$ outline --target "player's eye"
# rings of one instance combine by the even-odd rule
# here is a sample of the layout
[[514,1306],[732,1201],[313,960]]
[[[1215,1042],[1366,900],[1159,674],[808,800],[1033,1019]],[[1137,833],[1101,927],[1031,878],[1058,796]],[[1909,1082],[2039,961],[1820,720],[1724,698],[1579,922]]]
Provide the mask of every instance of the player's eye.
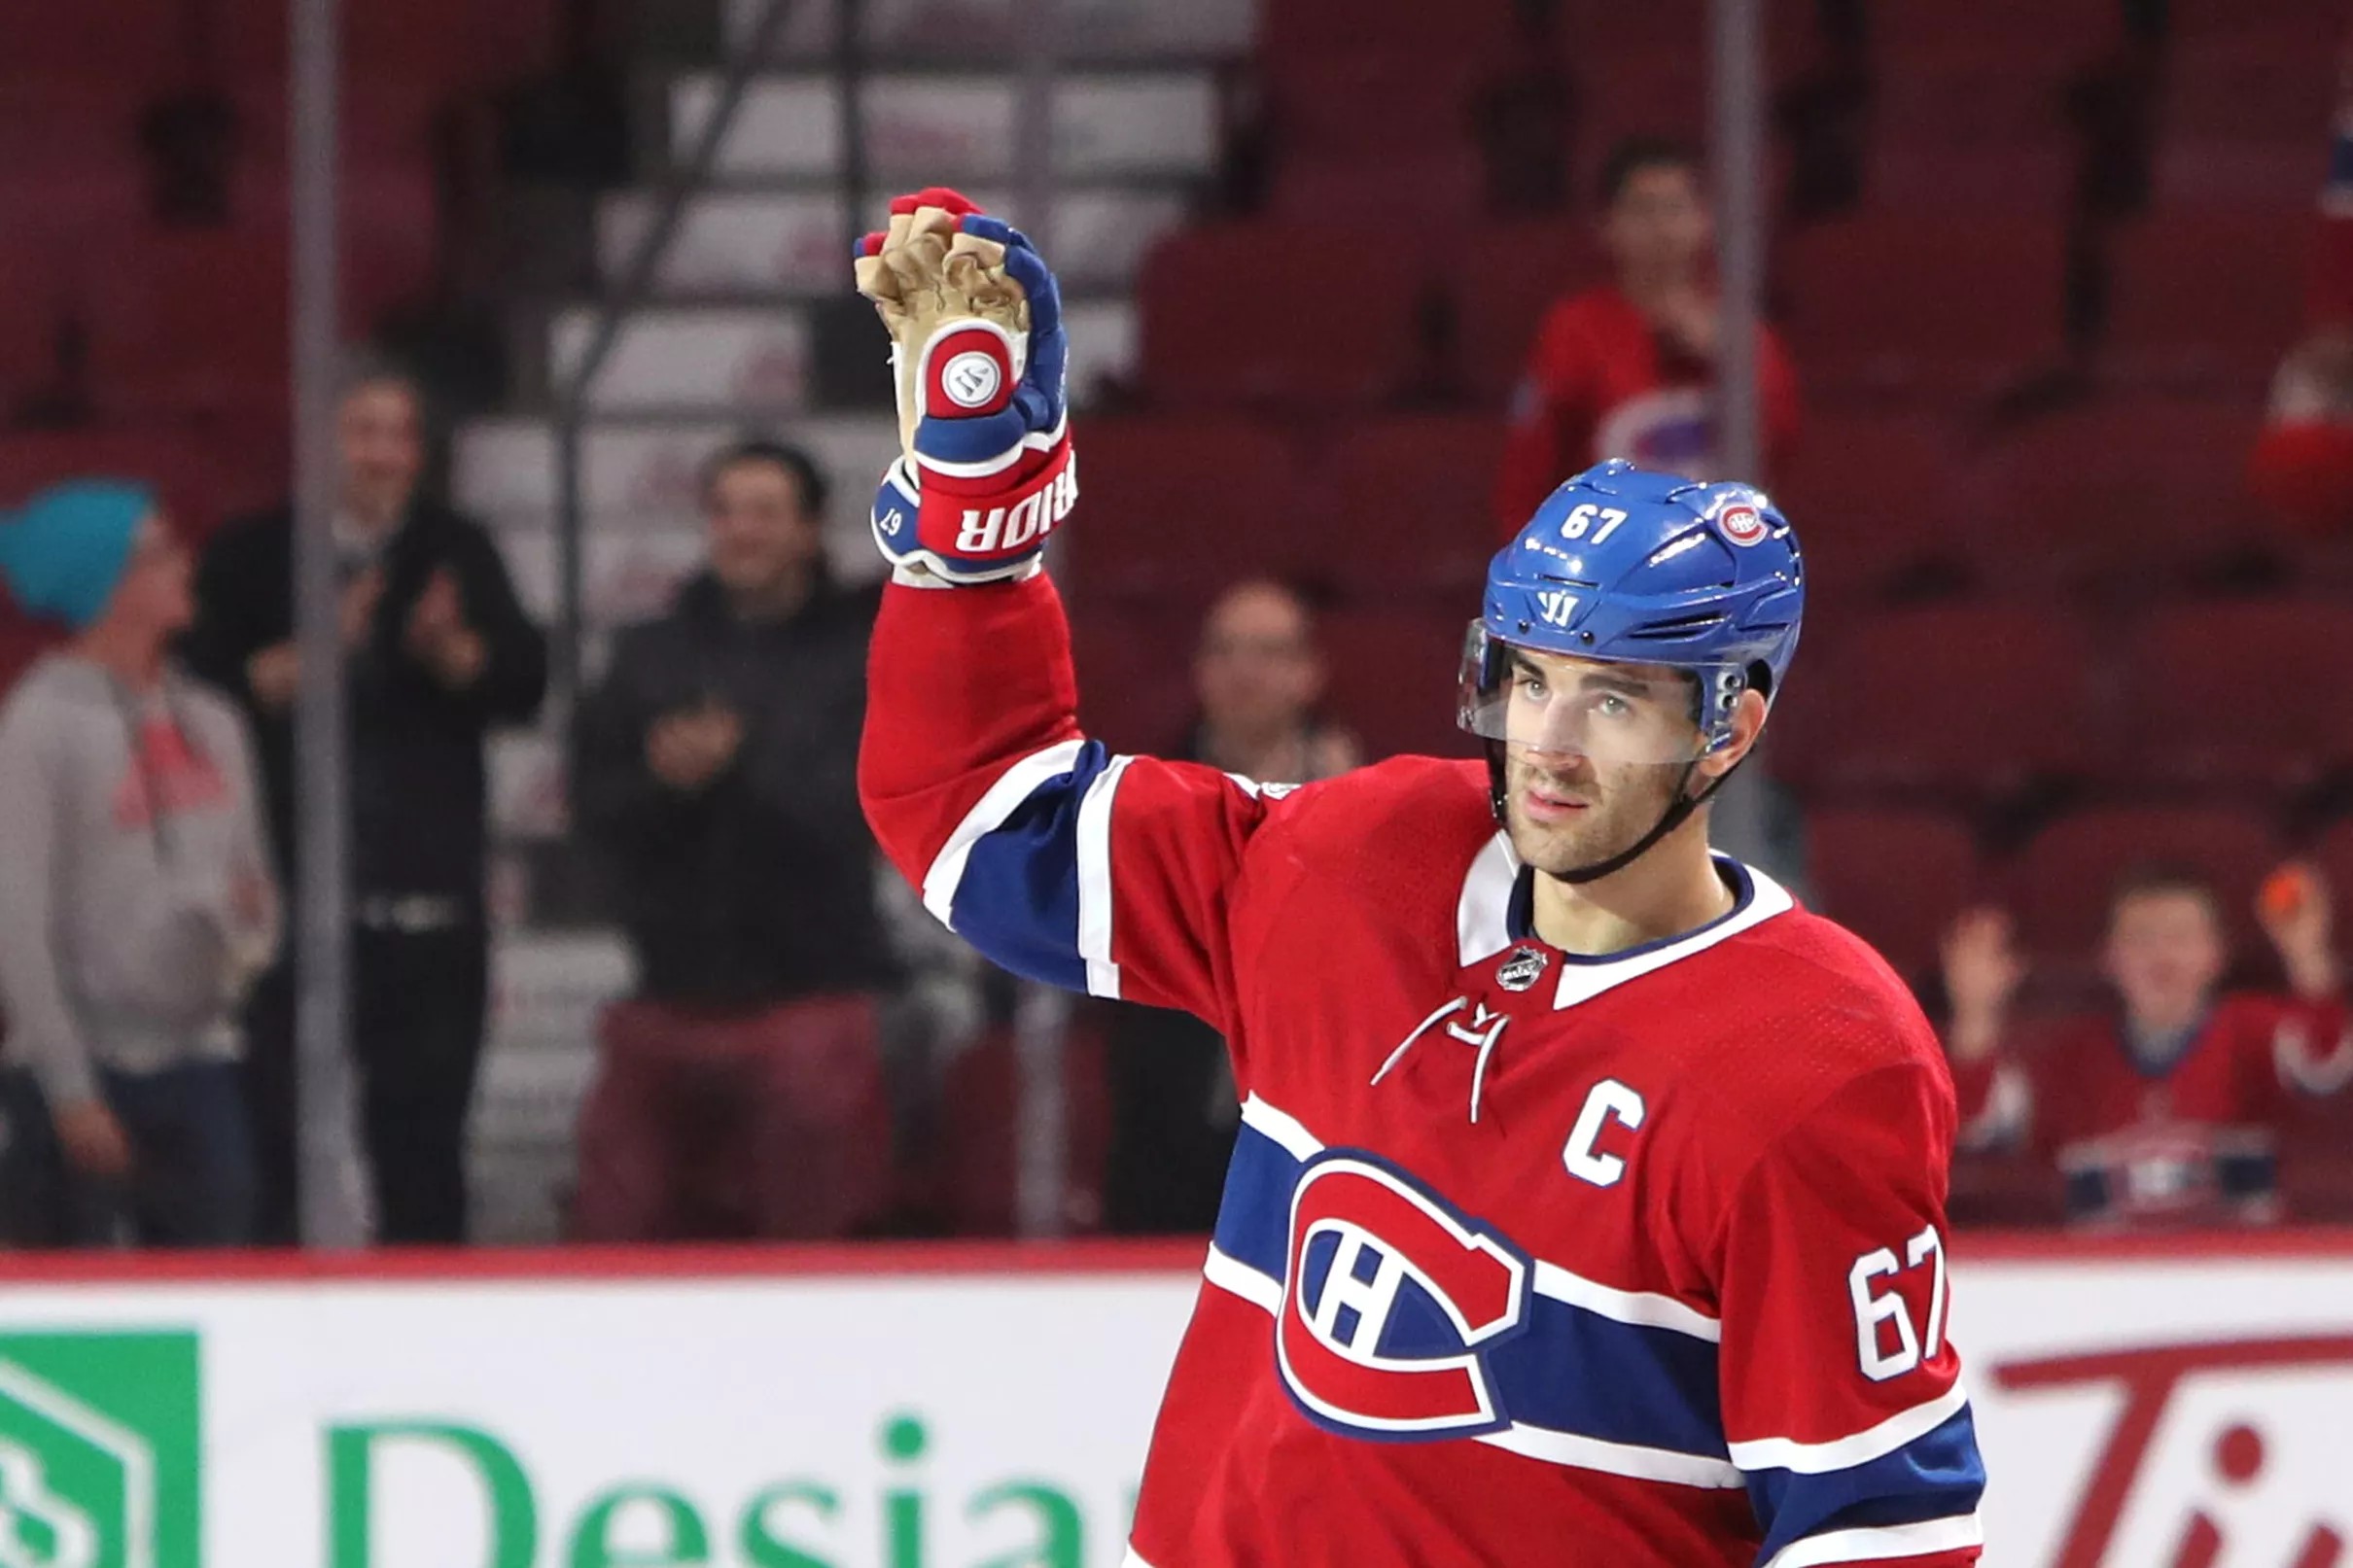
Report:
[[1600,693],[1595,702],[1595,711],[1603,717],[1620,718],[1632,716],[1635,711],[1633,704],[1624,696],[1614,693]]
[[1545,693],[1543,677],[1535,671],[1524,667],[1514,672],[1513,682],[1515,693],[1531,700],[1541,699]]

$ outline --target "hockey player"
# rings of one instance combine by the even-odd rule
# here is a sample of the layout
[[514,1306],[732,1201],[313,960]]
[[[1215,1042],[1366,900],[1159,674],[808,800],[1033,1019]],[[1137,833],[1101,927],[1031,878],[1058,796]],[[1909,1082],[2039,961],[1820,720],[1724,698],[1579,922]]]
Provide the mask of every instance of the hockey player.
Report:
[[1706,846],[1707,796],[1753,747],[1799,640],[1803,574],[1792,531],[1762,494],[1604,464],[1557,490],[1494,564],[1459,679],[1462,722],[1488,741],[1486,764],[1404,758],[1296,790],[1106,750],[1078,732],[1066,620],[1038,550],[1075,500],[1054,280],[1022,236],[937,190],[901,200],[857,264],[896,341],[908,449],[877,498],[874,535],[895,568],[875,637],[860,788],[882,844],[935,914],[1003,965],[1045,982],[1196,1012],[1229,1040],[1244,1121],[1198,1302],[1158,1418],[1128,1561],[1146,1567],[1540,1564],[1586,1568],[1861,1563],[1945,1568],[1977,1560],[1983,1473],[1947,1323],[1943,1204],[1954,1103],[1936,1040],[1898,980],[1866,946]]

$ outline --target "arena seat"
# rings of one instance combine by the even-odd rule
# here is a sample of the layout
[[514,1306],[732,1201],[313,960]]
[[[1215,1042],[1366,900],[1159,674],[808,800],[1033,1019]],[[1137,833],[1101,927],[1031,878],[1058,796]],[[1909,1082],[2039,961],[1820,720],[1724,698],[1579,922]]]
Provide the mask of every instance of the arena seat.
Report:
[[1511,0],[1455,0],[1436,6],[1425,0],[1263,0],[1258,9],[1258,57],[1276,74],[1376,40],[1381,51],[1410,64],[1493,59],[1509,47],[1512,36]]
[[2260,424],[2260,409],[2236,401],[2125,397],[2063,411],[2037,421],[2009,439],[1982,468],[1994,491],[1967,538],[1988,575],[2017,584],[2090,586],[2111,597],[2162,579],[2196,589],[2216,566],[2259,543],[2262,530],[2246,485],[2245,465]]
[[1200,608],[1196,604],[1134,600],[1098,605],[1082,589],[1072,595],[1071,628],[1082,728],[1117,751],[1168,755],[1186,744],[1186,732],[1195,715],[1191,653],[1197,635]]
[[[1476,62],[1444,56],[1423,60],[1387,47],[1369,50],[1348,49],[1283,66],[1268,85],[1275,128],[1283,148],[1384,161],[1460,142],[1467,131],[1469,104],[1483,70]],[[1378,205],[1348,215],[1358,222],[1382,209]],[[1405,193],[1392,187],[1391,197]]]
[[1494,419],[1478,415],[1403,415],[1358,424],[1330,454],[1327,482],[1339,505],[1327,552],[1336,588],[1369,599],[1436,599],[1453,601],[1465,621],[1475,612],[1487,562],[1498,544],[1489,501],[1503,436]]
[[261,505],[283,483],[283,474],[264,470],[199,439],[167,429],[128,428],[0,434],[0,509],[17,504],[35,491],[58,481],[94,475],[119,476],[152,483],[183,534],[193,539],[204,537],[221,521],[226,507]]
[[1466,232],[1459,246],[1441,260],[1455,303],[1457,368],[1471,397],[1497,406],[1524,374],[1539,325],[1551,306],[1571,292],[1604,281],[1608,274],[1589,224],[1525,221],[1485,225]]
[[2182,863],[2214,879],[2232,934],[2243,945],[2255,941],[2251,912],[2255,890],[2282,852],[2267,816],[2228,806],[2151,805],[2100,807],[2059,819],[2030,840],[2001,877],[2023,942],[2033,952],[2080,957],[2091,954],[2100,941],[2114,886],[2126,869],[2152,862]]
[[1237,222],[1205,226],[1169,237],[1147,257],[1139,284],[1144,384],[1153,398],[1195,406],[1289,403],[1324,412],[1390,401],[1406,390],[1416,367],[1425,269],[1418,254],[1390,232],[1371,226]]
[[1814,812],[1806,822],[1809,867],[1817,911],[1852,929],[1876,947],[1894,968],[1916,982],[1935,967],[1943,931],[1955,915],[1982,895],[1979,857],[1973,835],[1961,819],[1930,809],[1861,809]]
[[1831,409],[1809,418],[1792,452],[1775,475],[1771,492],[1798,530],[1807,572],[1809,616],[1828,604],[1843,615],[1910,574],[1933,569],[1957,575],[1970,558],[1967,530],[1973,524],[1957,494],[1961,460],[1947,425],[1913,413],[1864,413]]
[[1784,725],[1775,764],[1794,784],[1837,794],[1966,802],[2007,799],[2053,780],[2082,776],[2091,764],[2087,679],[2093,652],[2083,628],[2066,617],[2026,605],[1957,603],[1885,611],[1855,622],[1809,646],[1774,722]]
[[2119,230],[2112,250],[2113,298],[2106,344],[2121,372],[2144,378],[2214,384],[2235,393],[2251,393],[2265,385],[2281,353],[2300,335],[2317,219],[2309,203],[2205,205],[2155,211]]
[[1934,205],[1902,209],[1887,207],[1804,229],[1787,240],[1778,269],[1787,303],[1786,332],[1809,384],[1846,391],[1911,391],[1933,397],[1984,391],[2006,373],[2055,350],[2061,331],[2062,235],[2056,212],[2038,219],[2005,204],[1973,209]]
[[2160,610],[2142,622],[2133,639],[2126,702],[2132,743],[2124,756],[2125,776],[2197,788],[2222,788],[2256,794],[2294,795],[2353,765],[2353,685],[2339,677],[2353,642],[2353,609],[2333,603],[2281,600],[2185,604]]
[[1284,222],[1349,223],[1370,212],[1386,212],[1401,224],[1431,224],[1454,231],[1474,221],[1483,198],[1483,173],[1477,154],[1465,144],[1457,140],[1433,143],[1414,151],[1370,159],[1353,153],[1300,152],[1283,156],[1278,163],[1269,203],[1270,215]]
[[[1010,1028],[996,1028],[955,1057],[945,1070],[939,1092],[938,1198],[953,1234],[966,1237],[1012,1236],[1017,1230],[1021,1132],[1020,1071],[1016,1040]],[[1082,1024],[1072,1024],[1061,1053],[1066,1156],[1062,1223],[1081,1233],[1100,1226],[1103,1177],[1109,1137],[1109,1109],[1101,1037]]]
[[1469,611],[1342,609],[1322,616],[1319,629],[1330,670],[1327,708],[1332,718],[1355,730],[1364,741],[1368,757],[1414,754],[1459,757],[1477,755],[1477,741],[1455,725],[1457,681]]
[[1066,538],[1078,591],[1094,597],[1201,601],[1240,577],[1261,574],[1291,575],[1310,562],[1329,498],[1307,482],[1301,458],[1284,434],[1262,421],[1205,413],[1092,420],[1081,438],[1081,509]]

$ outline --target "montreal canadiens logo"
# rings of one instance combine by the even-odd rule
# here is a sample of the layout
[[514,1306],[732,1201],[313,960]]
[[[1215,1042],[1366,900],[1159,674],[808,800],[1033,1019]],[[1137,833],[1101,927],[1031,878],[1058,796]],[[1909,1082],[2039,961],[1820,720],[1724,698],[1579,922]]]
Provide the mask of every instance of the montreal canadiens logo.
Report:
[[1725,537],[1738,546],[1752,546],[1763,540],[1771,530],[1756,507],[1743,503],[1726,507],[1718,516],[1718,525]]
[[948,361],[941,374],[941,384],[948,398],[961,407],[975,408],[985,405],[995,398],[1002,382],[1002,373],[997,359],[984,351],[971,350],[956,355]]
[[1350,1436],[1408,1440],[1476,1435],[1509,1425],[1486,1358],[1528,1326],[1529,1260],[1498,1235],[1458,1213],[1400,1171],[1360,1151],[1331,1150],[1308,1164],[1293,1193],[1284,1296],[1277,1323],[1278,1358],[1287,1389],[1311,1420]]

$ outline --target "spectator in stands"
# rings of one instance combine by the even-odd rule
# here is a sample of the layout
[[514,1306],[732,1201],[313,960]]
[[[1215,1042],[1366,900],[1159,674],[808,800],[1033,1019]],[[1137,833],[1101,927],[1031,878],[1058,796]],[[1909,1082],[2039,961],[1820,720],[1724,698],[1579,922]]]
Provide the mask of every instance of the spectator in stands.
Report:
[[2267,417],[2251,457],[2250,486],[2264,505],[2294,532],[2313,538],[2343,535],[2353,523],[2353,331],[2340,327],[2319,331],[2297,345],[2284,359],[2273,381]]
[[[56,486],[0,526],[0,572],[20,607],[61,620],[74,638],[31,667],[0,712],[0,993],[10,1018],[7,1120],[13,1219],[48,1234],[19,1239],[222,1246],[249,1239],[256,1182],[237,1066],[243,995],[276,945],[277,908],[252,747],[236,709],[169,666],[165,647],[192,616],[189,553],[166,530],[151,491],[112,481]],[[21,1202],[29,1186],[63,1199],[36,1223]]]
[[[1697,478],[1756,477],[1725,473],[1717,457],[1712,384],[1719,346],[1720,309],[1710,277],[1712,224],[1699,156],[1679,143],[1646,138],[1623,142],[1604,166],[1601,236],[1616,267],[1616,281],[1571,295],[1555,305],[1543,320],[1514,401],[1494,504],[1499,528],[1516,532],[1557,484],[1603,458],[1619,457]],[[1757,363],[1768,470],[1794,438],[1799,410],[1794,374],[1775,333],[1760,327]]]
[[[332,524],[342,564],[353,912],[351,1033],[360,1077],[362,1136],[371,1174],[379,1239],[389,1243],[455,1243],[467,1236],[465,1136],[486,1020],[488,935],[484,912],[486,732],[531,720],[544,697],[547,669],[544,639],[520,607],[496,543],[480,525],[421,493],[427,406],[406,374],[378,362],[349,371],[338,408],[341,500]],[[295,864],[294,702],[301,671],[294,631],[293,512],[283,507],[227,527],[204,553],[197,579],[197,619],[185,645],[190,664],[247,707],[258,740],[280,863]],[[282,964],[259,988],[251,1017],[253,1111],[263,1181],[263,1238],[295,1239],[294,974]]]
[[1947,1042],[1960,1098],[1963,1148],[2023,1151],[2062,1182],[2065,1212],[2075,1221],[2117,1227],[2269,1219],[2275,1211],[2272,1137],[2292,1092],[2330,1093],[2353,1079],[2353,1038],[2346,1031],[2328,890],[2315,872],[2286,867],[2266,884],[2258,914],[2289,980],[2289,995],[2218,994],[2228,957],[2222,911],[2211,886],[2192,871],[2151,866],[2125,876],[2114,896],[2101,966],[2120,1005],[2112,1015],[2062,1020],[2039,1041],[2013,1017],[2013,1001],[2027,967],[2013,946],[2007,915],[1986,907],[1962,916],[1946,941],[1943,969],[1951,1011]]
[[580,721],[575,797],[579,826],[610,865],[639,969],[639,993],[605,1012],[599,1076],[582,1116],[575,1232],[585,1239],[839,1237],[878,1218],[890,1171],[890,1129],[878,1026],[878,999],[895,976],[875,899],[875,850],[855,791],[866,649],[879,595],[835,584],[826,571],[823,538],[824,481],[811,460],[793,448],[752,439],[719,453],[702,479],[710,569],[685,585],[667,615],[625,632]]
[[[1113,1003],[1106,1027],[1112,1130],[1104,1202],[1108,1229],[1128,1234],[1207,1232],[1213,1222],[1238,1118],[1237,1098],[1223,1041],[1214,1030],[1186,1013]],[[1276,582],[1256,580],[1236,585],[1218,600],[1206,620],[1194,666],[1200,715],[1181,755],[1252,780],[1303,784],[1345,772],[1362,760],[1355,737],[1319,714],[1325,674],[1309,607],[1297,593]]]

